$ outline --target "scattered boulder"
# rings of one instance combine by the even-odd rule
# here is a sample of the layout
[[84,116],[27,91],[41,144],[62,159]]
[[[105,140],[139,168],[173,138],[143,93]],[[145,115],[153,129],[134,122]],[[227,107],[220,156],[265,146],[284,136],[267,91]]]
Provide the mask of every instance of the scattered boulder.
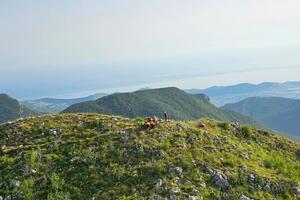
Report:
[[181,175],[183,173],[183,169],[180,167],[173,167],[169,169],[169,173],[173,173],[179,175]]
[[164,158],[165,156],[165,154],[163,150],[152,148],[148,149],[145,149],[145,153],[146,153],[153,159],[160,160]]
[[243,194],[242,195],[240,198],[240,200],[252,200],[252,199],[248,197]]
[[169,193],[170,200],[177,200],[177,197],[180,193],[180,188],[176,187],[174,188],[168,189],[168,193]]
[[255,175],[253,174],[248,174],[247,177],[247,182],[251,184],[254,184],[255,182]]
[[156,182],[155,187],[157,189],[158,189],[162,186],[163,182],[163,181],[164,180],[160,179]]
[[211,147],[203,147],[203,150],[207,152],[212,153],[217,152],[217,150],[215,148]]
[[214,183],[217,187],[218,186],[223,189],[228,188],[230,185],[228,181],[228,179],[226,175],[220,172],[217,172],[212,175],[212,179],[213,185]]
[[202,183],[197,184],[203,188],[206,188],[206,183],[204,182],[200,182]]
[[300,184],[297,185],[297,186],[292,189],[291,194],[295,196],[299,196],[298,195],[300,196]]
[[264,188],[265,191],[270,192],[272,191],[271,185],[269,183],[265,185]]
[[187,128],[187,125],[182,123],[177,123],[176,125],[175,132],[180,131],[181,131]]
[[113,122],[115,122],[119,120],[115,117],[112,117],[111,120]]
[[127,133],[127,131],[125,130],[121,130],[117,133],[120,135],[126,135]]
[[198,136],[192,133],[193,134],[189,134],[187,141],[188,139],[188,143],[189,141],[190,143],[198,140]]
[[159,195],[155,195],[150,199],[153,200],[164,200],[162,199],[164,198]]
[[49,132],[50,135],[54,135],[54,136],[58,135],[58,133],[62,132],[62,129],[60,128],[52,128],[54,129],[50,129]]
[[225,143],[228,142],[228,136],[223,136],[221,139],[221,141]]
[[231,126],[235,128],[239,128],[240,126],[241,125],[237,122],[233,122],[232,121]]
[[19,188],[21,183],[19,180],[15,180],[12,182],[12,186],[15,188]]
[[199,191],[195,189],[193,189],[190,194],[193,196],[198,196],[199,195]]
[[215,172],[215,170],[207,166],[206,165],[203,169],[203,172],[210,174],[214,174]]
[[74,157],[69,161],[73,163],[74,162],[80,159],[80,158],[76,156]]
[[200,198],[196,196],[190,196],[190,200],[200,200]]

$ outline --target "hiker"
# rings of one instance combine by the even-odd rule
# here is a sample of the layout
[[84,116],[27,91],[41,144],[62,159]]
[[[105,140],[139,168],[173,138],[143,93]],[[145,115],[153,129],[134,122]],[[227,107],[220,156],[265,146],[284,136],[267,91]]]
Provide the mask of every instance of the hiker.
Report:
[[147,129],[148,130],[153,129],[158,123],[158,121],[152,118],[148,117],[149,118],[145,118],[144,126],[145,125]]
[[164,117],[165,121],[167,121],[168,117],[167,113],[164,111]]

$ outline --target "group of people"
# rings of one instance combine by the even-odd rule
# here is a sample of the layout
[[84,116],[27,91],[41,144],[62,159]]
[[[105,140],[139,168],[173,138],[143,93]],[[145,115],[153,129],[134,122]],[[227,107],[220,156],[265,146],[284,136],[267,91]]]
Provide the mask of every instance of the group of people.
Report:
[[[152,118],[150,117],[149,117],[145,118],[144,126],[145,125],[147,129],[153,129],[157,124],[158,126],[159,121],[156,117]],[[168,120],[168,116],[166,112],[162,113],[164,114],[164,121],[167,121]]]

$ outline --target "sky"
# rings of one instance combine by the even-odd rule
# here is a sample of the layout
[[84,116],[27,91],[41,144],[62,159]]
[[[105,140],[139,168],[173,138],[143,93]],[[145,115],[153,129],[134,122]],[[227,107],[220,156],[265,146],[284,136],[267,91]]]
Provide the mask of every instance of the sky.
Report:
[[134,90],[143,87],[153,87],[176,86],[183,88],[203,88],[215,85],[226,85],[244,82],[257,83],[267,81],[297,81],[300,70],[300,0],[294,0],[150,0],[83,0],[40,0],[0,0],[0,91],[20,99],[28,99],[48,96],[57,97],[68,97],[86,95],[95,92],[108,92]]

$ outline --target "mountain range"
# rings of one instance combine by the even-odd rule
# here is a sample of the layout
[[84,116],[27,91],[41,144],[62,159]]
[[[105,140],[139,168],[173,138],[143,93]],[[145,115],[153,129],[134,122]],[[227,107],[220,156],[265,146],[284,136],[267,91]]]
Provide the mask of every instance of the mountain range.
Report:
[[279,132],[283,132],[288,134],[289,136],[300,139],[300,125],[299,127],[300,119],[300,100],[296,99],[283,98],[279,97],[251,97],[236,103],[232,104],[228,104],[223,107],[224,109],[228,109],[242,114],[248,116],[250,116],[266,125],[267,126]]
[[300,99],[300,82],[287,82],[283,83],[265,82],[266,83],[256,84],[243,83],[239,84],[230,86],[216,86],[205,89],[190,89],[185,91],[192,94],[198,94],[202,93],[208,95],[213,103],[218,106],[222,106],[229,103],[235,103],[249,97],[282,97],[287,98]]
[[249,117],[242,116],[242,115],[235,112],[218,108],[209,102],[209,97],[202,94],[194,95],[188,94],[178,88],[172,87],[167,88],[153,89],[141,90],[130,93],[117,93],[100,98],[95,101],[84,102],[72,105],[62,112],[67,113],[83,113],[92,112],[104,114],[113,114],[131,117],[142,117],[153,116],[162,117],[164,111],[167,113],[170,119],[197,119],[201,117],[208,117],[225,121],[236,121],[245,124],[250,124],[259,126],[259,123]]
[[31,109],[39,111],[45,113],[58,113],[62,111],[68,107],[73,104],[82,102],[86,101],[95,100],[106,95],[107,94],[102,93],[98,93],[96,94],[84,97],[78,98],[66,99],[48,98],[44,98],[33,100],[25,100],[20,103],[24,104],[27,107]]

